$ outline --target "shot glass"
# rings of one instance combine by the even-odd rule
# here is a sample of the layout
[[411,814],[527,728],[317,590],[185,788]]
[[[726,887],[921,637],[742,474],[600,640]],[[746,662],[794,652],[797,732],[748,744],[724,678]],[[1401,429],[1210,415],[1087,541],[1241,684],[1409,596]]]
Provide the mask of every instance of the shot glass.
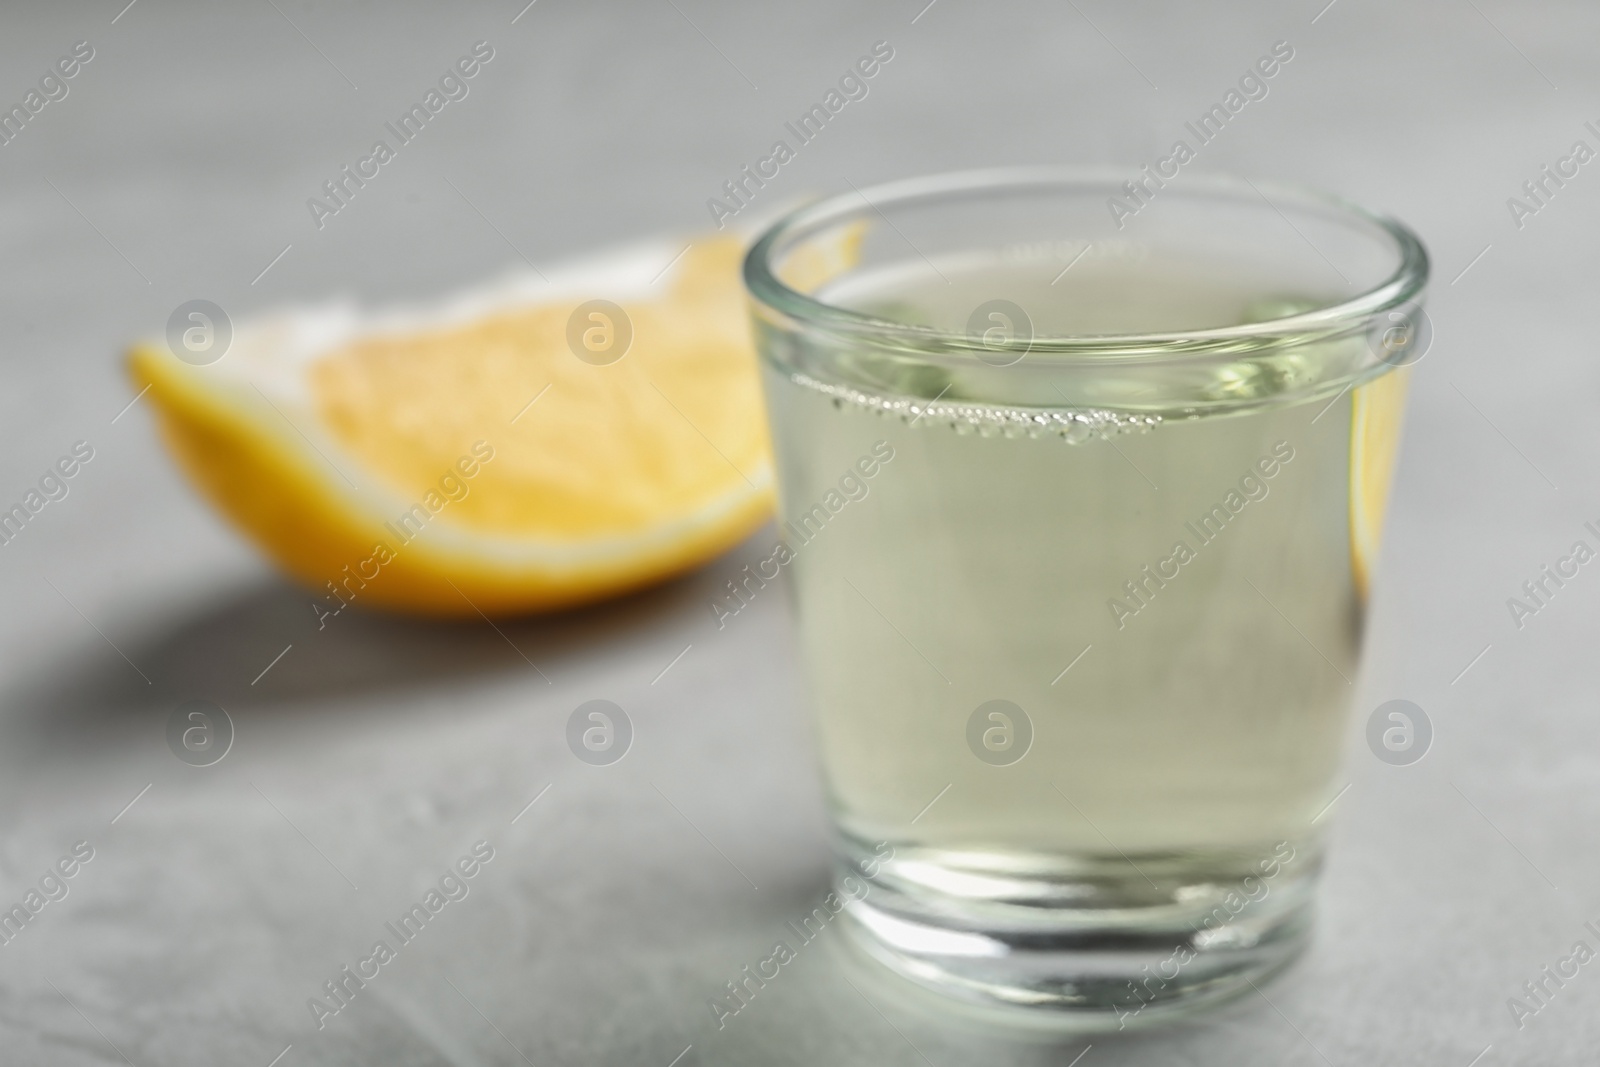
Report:
[[761,236],[745,263],[777,464],[784,543],[766,570],[787,574],[837,844],[837,875],[852,942],[902,975],[971,1001],[1087,1029],[1144,1024],[1222,1000],[1283,967],[1307,944],[1327,806],[1334,797],[1409,372],[1430,341],[1421,304],[1429,263],[1421,242],[1401,224],[1325,194],[1191,173],[1166,184],[1103,172],[1026,169],[920,178],[853,192],[795,211]]

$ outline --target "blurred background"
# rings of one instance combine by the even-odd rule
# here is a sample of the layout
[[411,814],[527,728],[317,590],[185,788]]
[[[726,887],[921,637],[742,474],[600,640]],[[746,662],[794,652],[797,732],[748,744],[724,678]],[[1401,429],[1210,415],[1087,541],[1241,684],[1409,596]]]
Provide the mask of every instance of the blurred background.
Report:
[[[95,456],[0,554],[0,911],[20,902],[82,840],[94,855],[0,952],[0,1029],[7,1063],[85,1064],[1044,1064],[1592,1064],[1600,1009],[1600,962],[1554,983],[1542,975],[1600,929],[1595,637],[1600,579],[1583,570],[1519,627],[1506,602],[1600,522],[1592,326],[1600,175],[1583,166],[1530,215],[1507,204],[1581,140],[1600,149],[1600,77],[1592,60],[1600,10],[1576,3],[1437,0],[1184,4],[895,2],[744,5],[716,0],[464,4],[69,0],[0,14],[0,105],[14,106],[81,41],[94,55],[1,151],[0,498],[10,506],[79,439]],[[852,973],[824,936],[721,1029],[706,1006],[826,891],[828,845],[783,594],[765,595],[721,631],[706,604],[745,565],[769,553],[773,528],[686,578],[619,601],[532,621],[428,623],[354,610],[320,633],[305,591],[289,583],[189,488],[164,451],[120,356],[188,300],[213,300],[234,319],[336,293],[381,303],[436,297],[528,260],[538,265],[634,239],[707,230],[707,201],[881,40],[895,57],[763,193],[765,206],[923,172],[1012,163],[1139,164],[1157,158],[1275,42],[1290,41],[1296,57],[1191,166],[1324,186],[1411,223],[1433,252],[1433,349],[1417,369],[1389,524],[1313,950],[1267,992],[1192,1024],[1146,1034],[1057,1039],[972,1028]],[[317,228],[305,202],[479,40],[495,59],[344,211]],[[306,1006],[480,840],[494,852],[452,904],[324,1026]],[[1391,698],[1414,701],[1432,720],[1431,750],[1406,767],[1379,761],[1360,737],[1369,712]],[[595,767],[575,759],[564,734],[573,708],[596,698],[626,708],[635,732],[626,760]],[[165,732],[174,708],[196,698],[226,707],[235,733],[225,759],[200,768],[175,759]]]

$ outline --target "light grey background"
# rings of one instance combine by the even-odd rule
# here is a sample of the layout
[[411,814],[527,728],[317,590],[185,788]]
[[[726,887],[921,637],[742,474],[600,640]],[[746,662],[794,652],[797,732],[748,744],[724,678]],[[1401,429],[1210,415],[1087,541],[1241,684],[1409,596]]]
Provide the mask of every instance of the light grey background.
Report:
[[[9,506],[78,438],[97,456],[0,557],[0,902],[8,907],[79,838],[96,856],[0,957],[0,1045],[5,1063],[258,1065],[281,1064],[671,1064],[771,1064],[1069,1063],[1093,1040],[1080,1064],[1592,1064],[1600,1032],[1600,962],[1590,964],[1519,1032],[1506,1003],[1600,919],[1594,564],[1518,631],[1505,602],[1600,518],[1593,335],[1600,163],[1591,163],[1518,231],[1505,201],[1600,119],[1599,10],[1584,4],[1462,0],[1177,4],[927,2],[743,4],[715,0],[543,1],[455,5],[244,0],[68,2],[0,14],[0,101],[8,106],[79,39],[96,57],[0,156],[1,499]],[[703,229],[708,198],[881,38],[896,57],[763,195],[769,202],[922,172],[1004,162],[1152,161],[1278,39],[1297,56],[1193,166],[1324,185],[1410,221],[1434,253],[1436,347],[1418,369],[1350,746],[1315,950],[1282,980],[1208,1021],[1146,1035],[1042,1042],[964,1028],[845,971],[826,934],[719,1033],[705,1004],[824,892],[826,841],[782,595],[766,596],[718,633],[705,601],[774,535],[669,586],[613,605],[495,630],[346,613],[318,633],[308,604],[186,488],[157,441],[147,403],[134,404],[118,353],[189,298],[211,298],[237,317],[337,291],[379,301],[429,296],[491,275],[523,254],[535,263],[648,234]],[[493,842],[496,859],[347,1009],[318,1032],[305,1003],[479,837]],[[304,202],[480,38],[496,57],[456,102],[319,233]],[[1380,764],[1358,737],[1368,710],[1398,696],[1425,707],[1437,730],[1432,752],[1410,768]],[[162,737],[169,711],[191,697],[224,704],[238,726],[233,751],[208,770],[174,760]],[[562,741],[570,710],[600,696],[626,707],[638,731],[632,752],[612,767],[581,765]]]

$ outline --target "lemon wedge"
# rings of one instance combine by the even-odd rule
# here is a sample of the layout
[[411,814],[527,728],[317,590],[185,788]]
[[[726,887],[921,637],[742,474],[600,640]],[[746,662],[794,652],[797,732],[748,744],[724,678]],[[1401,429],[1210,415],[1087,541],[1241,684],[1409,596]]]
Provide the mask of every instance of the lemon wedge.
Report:
[[1367,598],[1371,570],[1376,564],[1397,456],[1403,417],[1403,409],[1410,367],[1399,367],[1360,386],[1353,391],[1350,443],[1351,474],[1349,495],[1351,563],[1356,588],[1363,601]]
[[739,274],[741,240],[720,236],[695,242],[645,246],[467,294],[437,308],[368,315],[344,304],[300,309],[237,326],[222,359],[201,366],[179,359],[164,344],[137,344],[128,356],[136,386],[149,387],[166,443],[198,490],[287,571],[322,595],[328,608],[350,602],[439,616],[505,615],[573,606],[639,588],[694,567],[734,546],[767,519],[772,507],[772,471],[756,363]]

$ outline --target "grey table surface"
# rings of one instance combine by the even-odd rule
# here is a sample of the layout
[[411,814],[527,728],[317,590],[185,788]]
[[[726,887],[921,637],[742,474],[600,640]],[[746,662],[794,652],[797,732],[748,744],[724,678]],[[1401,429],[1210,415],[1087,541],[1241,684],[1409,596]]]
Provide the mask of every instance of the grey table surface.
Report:
[[[1520,1021],[1507,1004],[1600,924],[1600,718],[1594,713],[1600,580],[1586,568],[1519,629],[1506,602],[1600,519],[1593,331],[1600,164],[1582,168],[1534,215],[1515,220],[1506,201],[1600,123],[1599,8],[1574,2],[1303,0],[1283,4],[1025,3],[738,4],[716,0],[431,4],[69,2],[0,13],[0,102],[10,107],[80,40],[95,56],[0,154],[1,496],[8,505],[80,438],[96,457],[0,555],[0,903],[9,909],[80,839],[95,854],[0,956],[0,1062],[20,1064],[773,1064],[1142,1063],[1203,1064],[1590,1064],[1598,1058],[1600,964],[1587,965]],[[307,600],[194,495],[168,460],[117,356],[187,299],[209,298],[238,316],[339,291],[377,302],[426,297],[480,280],[524,256],[537,263],[646,235],[704,229],[707,200],[879,39],[895,58],[763,196],[789,198],[923,172],[1005,162],[1127,163],[1155,159],[1275,41],[1290,41],[1296,57],[1193,166],[1319,184],[1409,220],[1433,251],[1435,348],[1418,368],[1340,799],[1314,950],[1264,993],[1193,1024],[1134,1035],[1046,1039],[968,1026],[853,969],[826,934],[721,1030],[706,1005],[825,891],[827,841],[784,600],[766,596],[719,632],[706,605],[715,587],[771,542],[773,530],[699,572],[617,604],[505,626],[418,623],[351,611],[319,633]],[[319,231],[304,202],[479,39],[496,50],[470,91]],[[306,1004],[479,839],[495,852],[454,902],[321,1029]],[[1399,696],[1425,707],[1437,732],[1426,759],[1405,768],[1379,763],[1357,736],[1369,710]],[[570,710],[600,696],[628,708],[638,731],[629,757],[607,768],[579,764],[562,741]],[[204,770],[174,760],[163,737],[170,710],[188,698],[219,702],[237,724],[233,750]]]

